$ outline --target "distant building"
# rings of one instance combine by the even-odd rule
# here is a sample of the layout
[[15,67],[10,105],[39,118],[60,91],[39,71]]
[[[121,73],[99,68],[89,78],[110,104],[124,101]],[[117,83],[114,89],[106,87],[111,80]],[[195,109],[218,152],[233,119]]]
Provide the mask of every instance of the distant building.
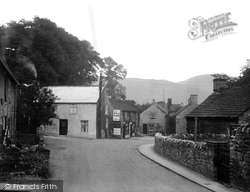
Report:
[[134,101],[130,100],[113,99],[109,99],[108,108],[106,108],[109,119],[109,124],[110,136],[115,136],[119,138],[129,138],[135,136],[136,132],[138,131],[139,123],[139,118],[140,112],[138,108],[136,106]]
[[186,116],[187,122],[187,133],[194,133],[195,119],[196,117],[198,126],[197,129],[198,133],[221,133],[225,134],[229,132],[229,128],[231,124],[235,124],[242,123],[250,121],[250,84],[243,87],[239,87],[227,88],[226,79],[214,79],[214,92],[204,101],[190,113]]
[[17,95],[17,88],[18,82],[1,56],[0,57],[0,145],[2,144],[4,140],[8,137],[13,140],[15,134],[16,128],[16,115]]
[[198,96],[196,95],[190,95],[190,98],[188,100],[188,105],[187,105],[183,107],[175,113],[176,121],[176,134],[186,134],[187,132],[187,128],[186,115],[187,115],[195,109],[198,105]]
[[160,132],[164,133],[164,131],[166,127],[166,117],[168,114],[169,113],[165,110],[154,101],[153,101],[152,105],[147,109],[140,114],[140,132],[147,135],[153,135],[154,133],[159,131]]
[[157,106],[158,105],[162,108],[168,112],[168,114],[173,114],[175,113],[183,107],[183,105],[181,104],[174,104],[172,103],[172,99],[170,98],[168,98],[168,102],[166,103],[165,101],[161,101],[157,102]]

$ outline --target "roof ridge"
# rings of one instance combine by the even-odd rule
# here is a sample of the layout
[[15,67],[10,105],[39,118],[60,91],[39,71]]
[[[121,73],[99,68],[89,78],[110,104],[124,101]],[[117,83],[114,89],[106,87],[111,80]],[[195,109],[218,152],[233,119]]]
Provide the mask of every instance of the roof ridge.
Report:
[[168,114],[168,111],[167,111],[157,104],[154,105],[163,112],[167,114]]

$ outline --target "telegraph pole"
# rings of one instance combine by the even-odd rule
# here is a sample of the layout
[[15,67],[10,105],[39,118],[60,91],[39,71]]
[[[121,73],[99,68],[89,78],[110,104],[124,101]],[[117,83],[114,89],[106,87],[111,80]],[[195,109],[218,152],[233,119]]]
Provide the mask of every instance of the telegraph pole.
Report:
[[99,92],[99,98],[98,113],[98,127],[97,134],[97,138],[101,139],[101,133],[102,117],[102,73],[100,73]]

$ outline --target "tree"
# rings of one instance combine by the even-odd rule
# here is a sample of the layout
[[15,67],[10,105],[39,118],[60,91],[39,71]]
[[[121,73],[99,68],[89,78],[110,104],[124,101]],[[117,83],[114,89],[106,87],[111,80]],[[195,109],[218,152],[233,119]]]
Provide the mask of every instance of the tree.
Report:
[[49,124],[50,122],[50,118],[56,117],[55,113],[56,107],[54,104],[56,98],[53,94],[51,90],[47,88],[41,88],[37,81],[29,85],[25,84],[24,85],[20,85],[19,92],[20,90],[20,95],[18,99],[17,106],[17,131],[20,132],[31,133],[35,133],[37,127],[38,127],[43,124]]
[[247,64],[241,67],[241,72],[239,76],[240,77],[231,77],[227,75],[222,73],[223,74],[217,74],[219,73],[213,74],[212,75],[213,77],[222,79],[226,79],[227,81],[227,83],[229,87],[230,89],[230,87],[239,86],[249,85],[250,83],[250,59],[247,59],[246,63]]
[[217,73],[213,74],[210,75],[212,76],[216,79],[226,79],[227,81],[226,80],[227,85],[229,88],[234,86],[238,79],[237,77],[231,77],[226,74],[222,73],[221,74]]
[[238,79],[237,84],[238,85],[243,86],[241,85],[246,85],[250,84],[250,59],[247,59],[246,63],[243,67],[242,65],[241,72],[241,73]]
[[126,79],[125,78],[127,74],[127,71],[122,64],[119,64],[110,57],[106,57],[105,59],[104,57],[104,67],[103,67],[106,83],[107,81],[107,91],[108,95],[114,98],[115,94],[115,88],[118,83],[118,80]]
[[21,83],[26,83],[35,79],[39,80],[40,84],[45,86],[50,85],[88,85],[98,80],[96,75],[97,69],[103,66],[103,60],[99,57],[99,53],[96,52],[89,42],[85,41],[81,41],[76,37],[68,33],[62,28],[57,27],[57,25],[48,19],[35,17],[33,21],[20,20],[19,22],[13,21],[6,26],[0,27],[0,52],[4,55],[9,66],[17,78]]
[[56,98],[49,89],[41,87],[61,85],[90,85],[97,80],[96,69],[103,67],[104,63],[90,43],[85,40],[81,41],[76,37],[68,33],[62,28],[57,27],[55,23],[47,19],[36,17],[31,21],[21,20],[17,22],[13,21],[4,26],[0,26],[0,53],[4,56],[7,63],[17,79],[20,83],[20,94],[18,98],[17,113],[17,130],[32,133],[33,133],[39,125],[49,123],[49,119],[55,117],[55,107],[54,102]]

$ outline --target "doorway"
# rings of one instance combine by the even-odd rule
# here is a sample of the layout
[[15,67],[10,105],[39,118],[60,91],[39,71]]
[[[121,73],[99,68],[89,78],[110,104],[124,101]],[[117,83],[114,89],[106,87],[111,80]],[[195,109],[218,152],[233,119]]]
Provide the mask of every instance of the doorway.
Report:
[[147,124],[143,124],[143,134],[147,134]]
[[60,119],[59,128],[59,134],[62,135],[67,135],[68,129],[68,120],[66,119]]

